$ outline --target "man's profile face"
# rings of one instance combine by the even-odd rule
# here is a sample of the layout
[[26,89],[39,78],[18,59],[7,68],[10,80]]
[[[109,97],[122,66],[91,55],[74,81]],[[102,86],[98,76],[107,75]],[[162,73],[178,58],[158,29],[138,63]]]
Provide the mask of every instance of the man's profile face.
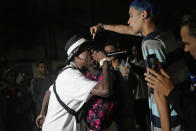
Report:
[[184,49],[185,52],[190,52],[190,54],[194,57],[192,58],[196,59],[196,37],[195,37],[191,35],[189,30],[189,26],[186,25],[182,27],[181,30],[180,35],[181,33],[182,42],[185,44]]
[[142,20],[142,11],[139,11],[137,10],[133,7],[132,6],[129,10],[129,16],[130,16],[128,21],[129,27],[130,27],[132,32],[135,34],[142,32],[141,31],[141,26],[143,25]]
[[81,60],[83,62],[81,62],[86,69],[87,69],[94,64],[94,60],[92,59],[92,55],[90,51],[91,50],[86,50],[84,51],[78,56]]

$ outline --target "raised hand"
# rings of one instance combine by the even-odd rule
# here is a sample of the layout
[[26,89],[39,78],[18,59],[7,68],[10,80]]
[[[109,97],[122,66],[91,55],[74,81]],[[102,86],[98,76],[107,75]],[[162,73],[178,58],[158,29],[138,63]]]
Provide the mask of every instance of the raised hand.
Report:
[[94,60],[99,63],[101,59],[106,58],[106,56],[104,52],[102,51],[94,51],[92,55]]
[[98,24],[98,25],[90,27],[90,32],[92,36],[93,40],[95,37],[96,33],[102,29],[102,28],[101,24]]

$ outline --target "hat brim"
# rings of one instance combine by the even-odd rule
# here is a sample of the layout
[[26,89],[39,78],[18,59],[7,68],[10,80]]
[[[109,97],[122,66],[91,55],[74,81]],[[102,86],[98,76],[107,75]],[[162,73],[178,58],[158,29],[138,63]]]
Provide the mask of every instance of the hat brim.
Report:
[[76,48],[71,52],[67,59],[67,62],[70,62],[74,57],[78,55],[89,48],[87,47],[90,47],[91,41],[86,41],[84,42]]

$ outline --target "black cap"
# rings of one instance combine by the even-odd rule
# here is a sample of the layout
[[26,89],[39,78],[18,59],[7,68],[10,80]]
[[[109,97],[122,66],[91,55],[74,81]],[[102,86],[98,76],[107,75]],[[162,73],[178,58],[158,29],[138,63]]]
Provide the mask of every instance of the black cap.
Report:
[[66,42],[65,49],[66,52],[68,57],[67,59],[67,63],[68,62],[78,53],[79,49],[81,46],[82,45],[87,42],[89,41],[87,40],[83,37],[80,35],[75,35],[73,36]]

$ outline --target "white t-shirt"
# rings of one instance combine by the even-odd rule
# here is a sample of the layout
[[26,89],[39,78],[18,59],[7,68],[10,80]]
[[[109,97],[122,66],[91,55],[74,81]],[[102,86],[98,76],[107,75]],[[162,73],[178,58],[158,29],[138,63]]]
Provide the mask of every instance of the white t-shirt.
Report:
[[[69,68],[64,71],[57,77],[56,84],[56,89],[57,93],[62,101],[66,104],[67,104],[69,108],[73,109],[76,111],[78,111],[86,101],[90,95],[90,93],[93,88],[98,83],[96,82],[88,79],[78,70],[71,68]],[[75,117],[70,114],[61,106],[57,100],[53,90],[53,84],[50,88],[51,93],[46,118],[42,128],[42,131],[80,131],[80,125],[76,123]]]

